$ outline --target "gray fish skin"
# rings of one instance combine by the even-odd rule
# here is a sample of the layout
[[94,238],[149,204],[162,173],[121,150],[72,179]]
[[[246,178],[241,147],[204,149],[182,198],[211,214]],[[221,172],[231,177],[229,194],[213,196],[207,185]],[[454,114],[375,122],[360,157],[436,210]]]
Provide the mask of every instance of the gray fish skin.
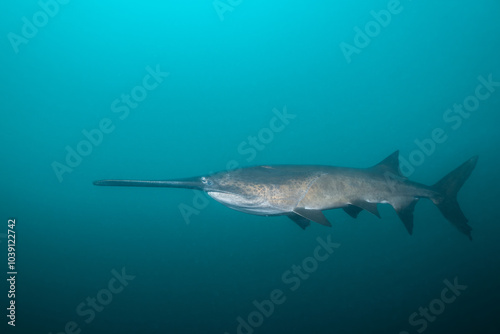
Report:
[[341,167],[310,165],[290,165],[256,166],[221,172],[206,176],[174,180],[145,181],[141,180],[105,180],[95,181],[94,185],[109,186],[142,186],[198,189],[206,192],[210,197],[232,209],[251,214],[269,216],[286,215],[304,230],[312,221],[328,226],[332,226],[321,211],[342,208],[355,219],[361,210],[367,210],[380,218],[376,204],[388,203],[393,206],[410,234],[413,230],[413,210],[417,201],[422,198],[428,198],[436,204],[446,218],[462,232],[471,238],[471,229],[456,200],[457,193],[474,168],[477,162],[477,156],[470,159],[433,186],[428,186],[411,181],[402,175],[399,168],[399,151],[396,151],[374,167],[362,169]]

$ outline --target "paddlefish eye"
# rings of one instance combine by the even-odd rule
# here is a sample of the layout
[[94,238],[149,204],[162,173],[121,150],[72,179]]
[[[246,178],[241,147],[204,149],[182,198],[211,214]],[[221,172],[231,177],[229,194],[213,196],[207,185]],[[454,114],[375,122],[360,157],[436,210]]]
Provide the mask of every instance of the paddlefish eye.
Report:
[[201,179],[202,183],[209,186],[213,185],[213,181],[210,181],[212,180],[205,178],[207,177],[201,177]]

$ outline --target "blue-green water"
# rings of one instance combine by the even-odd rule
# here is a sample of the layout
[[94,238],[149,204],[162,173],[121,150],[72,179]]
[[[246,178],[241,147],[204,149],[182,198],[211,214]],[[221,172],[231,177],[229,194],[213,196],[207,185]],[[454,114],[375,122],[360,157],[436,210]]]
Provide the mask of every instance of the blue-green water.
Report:
[[[2,155],[0,229],[1,260],[7,279],[7,219],[16,218],[16,298],[8,298],[9,284],[1,284],[1,333],[498,333],[499,265],[498,165],[500,92],[500,5],[497,1],[455,2],[404,1],[274,2],[256,0],[116,2],[31,0],[0,5],[1,128]],[[399,148],[403,172],[413,180],[429,185],[475,154],[479,155],[479,163],[459,194],[459,202],[472,227],[473,242],[448,223],[428,199],[416,205],[414,234],[410,237],[390,205],[379,205],[382,220],[364,212],[355,220],[339,210],[325,212],[333,228],[314,224],[304,231],[287,218],[252,216],[229,209],[191,190],[150,188],[105,188],[92,186],[92,180],[107,178],[167,179],[200,175],[228,168],[265,164],[315,164],[369,167]],[[9,301],[15,300],[15,327],[7,324]]]

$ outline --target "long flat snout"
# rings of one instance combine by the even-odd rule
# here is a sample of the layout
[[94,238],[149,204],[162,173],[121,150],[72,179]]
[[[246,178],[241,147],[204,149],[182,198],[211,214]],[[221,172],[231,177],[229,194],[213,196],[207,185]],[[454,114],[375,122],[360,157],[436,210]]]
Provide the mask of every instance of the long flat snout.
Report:
[[120,186],[143,187],[160,187],[177,188],[194,189],[203,190],[204,185],[200,177],[190,177],[192,178],[187,178],[175,180],[98,180],[93,182],[94,185],[101,186]]

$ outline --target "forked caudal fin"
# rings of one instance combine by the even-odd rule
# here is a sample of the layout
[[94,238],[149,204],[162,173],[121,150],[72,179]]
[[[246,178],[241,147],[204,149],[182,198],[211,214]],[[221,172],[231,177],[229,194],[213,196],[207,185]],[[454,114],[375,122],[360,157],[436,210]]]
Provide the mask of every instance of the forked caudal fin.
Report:
[[445,218],[449,221],[463,233],[467,235],[472,241],[471,232],[472,228],[467,224],[468,220],[463,213],[457,201],[457,193],[468,178],[478,162],[478,156],[474,156],[457,168],[448,174],[435,184],[431,188],[441,195],[431,199],[433,202],[439,209]]

